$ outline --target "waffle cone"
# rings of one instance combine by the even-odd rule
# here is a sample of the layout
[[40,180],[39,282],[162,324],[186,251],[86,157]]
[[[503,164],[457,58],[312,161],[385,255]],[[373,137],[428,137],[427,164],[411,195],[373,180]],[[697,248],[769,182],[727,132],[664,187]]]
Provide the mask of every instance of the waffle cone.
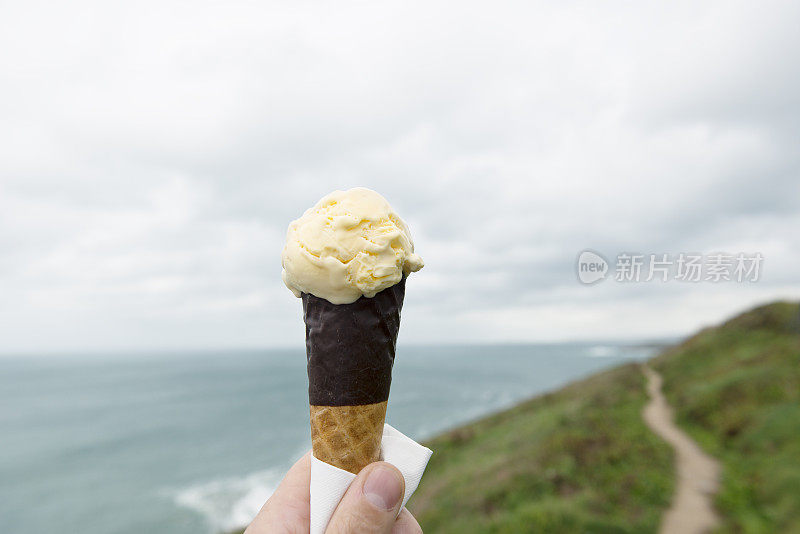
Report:
[[310,405],[310,416],[313,454],[318,459],[352,473],[356,474],[367,465],[380,459],[381,439],[383,431],[387,404],[387,402],[352,406],[322,406]]

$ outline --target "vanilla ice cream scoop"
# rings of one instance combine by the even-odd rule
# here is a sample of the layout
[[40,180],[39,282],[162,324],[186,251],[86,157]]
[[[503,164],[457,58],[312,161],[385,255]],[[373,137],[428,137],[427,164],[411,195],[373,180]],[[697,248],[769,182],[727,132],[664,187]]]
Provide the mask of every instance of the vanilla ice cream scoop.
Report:
[[362,296],[373,297],[379,292],[400,282],[403,276],[422,268],[424,264],[421,258],[414,253],[414,247],[408,227],[397,215],[386,200],[377,192],[364,188],[356,188],[346,191],[333,191],[289,225],[286,244],[282,252],[283,282],[297,297],[306,292],[335,304],[350,304]]

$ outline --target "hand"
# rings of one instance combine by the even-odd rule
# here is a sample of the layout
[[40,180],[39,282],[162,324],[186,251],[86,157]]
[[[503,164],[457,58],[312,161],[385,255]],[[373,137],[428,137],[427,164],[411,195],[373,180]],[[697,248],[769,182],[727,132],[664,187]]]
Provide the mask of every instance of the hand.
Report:
[[[325,534],[422,534],[422,529],[408,510],[404,508],[398,513],[404,492],[404,479],[396,467],[384,462],[376,462],[364,468],[353,482],[335,511]],[[306,453],[289,471],[276,491],[265,504],[244,534],[308,534],[310,527],[310,453]]]

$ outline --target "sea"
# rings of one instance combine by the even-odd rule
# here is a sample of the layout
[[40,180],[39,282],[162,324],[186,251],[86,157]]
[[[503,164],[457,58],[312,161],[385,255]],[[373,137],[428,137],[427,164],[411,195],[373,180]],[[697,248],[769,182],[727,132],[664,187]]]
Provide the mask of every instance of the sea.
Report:
[[[248,524],[291,464],[310,448],[305,353],[300,349],[0,357],[0,531],[12,533],[148,534],[214,534]],[[642,344],[567,343],[563,344],[452,346],[399,346],[386,421],[411,437],[422,440],[605,368],[653,356],[658,347]]]

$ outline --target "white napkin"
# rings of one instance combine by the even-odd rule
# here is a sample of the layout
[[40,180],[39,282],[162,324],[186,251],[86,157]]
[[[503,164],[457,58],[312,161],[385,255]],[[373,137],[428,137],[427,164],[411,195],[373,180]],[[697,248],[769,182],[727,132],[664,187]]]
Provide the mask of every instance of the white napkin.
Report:
[[[319,460],[312,456],[311,463],[310,534],[323,534],[338,504],[356,475]],[[385,423],[381,446],[381,459],[397,467],[405,479],[405,492],[402,504],[405,505],[418,486],[431,455],[432,451],[411,439],[389,425]]]

